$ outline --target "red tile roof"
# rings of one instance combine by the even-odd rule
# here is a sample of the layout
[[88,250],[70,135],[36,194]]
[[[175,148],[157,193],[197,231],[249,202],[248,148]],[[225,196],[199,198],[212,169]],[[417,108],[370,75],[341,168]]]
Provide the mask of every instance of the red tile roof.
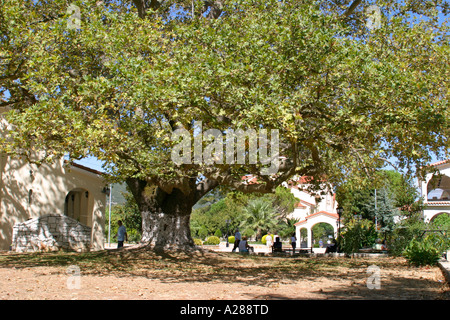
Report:
[[296,226],[304,223],[308,221],[307,220],[315,216],[320,215],[327,215],[337,219],[339,218],[339,215],[335,213],[332,213],[324,211],[321,211],[317,212],[307,216],[305,219],[305,220],[300,221],[294,224]]
[[299,200],[299,201],[296,206],[299,207],[306,207],[303,205],[314,206],[316,205],[303,200]]
[[427,206],[438,205],[450,205],[450,201],[434,201],[430,200],[432,201],[427,201],[426,204]]
[[70,163],[69,161],[65,160],[64,162],[67,164],[69,164],[74,167],[76,167],[83,170],[99,175],[103,175],[105,174],[97,170],[81,165],[77,163]]
[[437,166],[448,163],[450,162],[450,159],[446,159],[446,160],[439,161],[434,163],[429,164],[428,166]]

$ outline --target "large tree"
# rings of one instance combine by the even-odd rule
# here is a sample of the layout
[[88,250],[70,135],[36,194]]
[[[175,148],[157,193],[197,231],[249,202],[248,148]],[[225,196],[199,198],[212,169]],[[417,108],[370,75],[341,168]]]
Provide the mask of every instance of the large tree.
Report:
[[[105,168],[113,177],[127,182],[142,215],[142,242],[158,246],[193,245],[188,224],[192,206],[207,192],[219,185],[225,185],[244,192],[270,192],[281,183],[296,175],[313,177],[312,183],[320,187],[324,177],[331,183],[353,176],[369,175],[386,160],[396,156],[401,165],[421,165],[448,147],[448,98],[449,60],[448,27],[438,19],[449,10],[446,1],[339,1],[321,2],[309,0],[286,1],[212,0],[171,1],[167,0],[99,1],[25,0],[0,0],[0,106],[11,108],[8,117],[14,129],[9,132],[5,152],[30,158],[34,161],[50,161],[68,153],[73,160],[93,155],[106,163]],[[242,149],[235,153],[235,157],[212,157],[211,152],[231,145],[217,134],[240,130],[268,131],[273,144],[266,158],[261,145],[247,150],[248,162],[239,161]],[[248,173],[257,177],[257,184],[241,178]],[[193,138],[193,144],[184,138],[187,131]],[[193,157],[187,152],[194,144]]]

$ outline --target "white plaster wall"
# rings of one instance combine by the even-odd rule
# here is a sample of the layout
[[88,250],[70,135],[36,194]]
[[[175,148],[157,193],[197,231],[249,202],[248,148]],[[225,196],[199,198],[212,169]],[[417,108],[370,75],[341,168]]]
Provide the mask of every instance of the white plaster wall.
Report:
[[0,186],[0,249],[8,249],[12,241],[12,229],[14,224],[47,214],[53,213],[64,214],[65,200],[67,194],[74,189],[84,189],[89,192],[87,210],[87,225],[92,228],[92,244],[94,250],[103,248],[103,242],[104,217],[106,197],[102,192],[105,183],[99,175],[76,167],[64,167],[63,159],[52,164],[44,164],[39,166],[29,163],[24,160],[1,156],[1,162],[2,182]]

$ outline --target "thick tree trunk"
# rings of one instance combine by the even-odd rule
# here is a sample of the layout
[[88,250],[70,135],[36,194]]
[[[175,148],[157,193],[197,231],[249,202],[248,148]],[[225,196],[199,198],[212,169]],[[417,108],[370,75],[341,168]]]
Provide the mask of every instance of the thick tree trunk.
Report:
[[194,248],[194,244],[190,232],[190,216],[192,211],[192,207],[196,201],[195,187],[191,192],[187,194],[178,189],[174,188],[170,194],[157,187],[149,186],[146,182],[135,180],[127,182],[135,198],[142,216],[142,233],[141,244],[160,249],[173,249],[177,248],[185,249]]
[[194,245],[190,232],[190,218],[192,207],[189,208],[185,206],[185,200],[181,197],[174,199],[172,204],[173,206],[172,210],[169,210],[157,207],[152,207],[147,210],[141,210],[142,220],[142,237],[141,242],[144,244],[150,244],[156,247],[168,248],[175,247],[193,247]]

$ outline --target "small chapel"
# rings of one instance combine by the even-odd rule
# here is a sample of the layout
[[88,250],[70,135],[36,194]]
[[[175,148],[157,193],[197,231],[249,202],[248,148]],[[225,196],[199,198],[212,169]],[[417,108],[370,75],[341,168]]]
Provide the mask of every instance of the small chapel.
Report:
[[[102,173],[93,169],[77,164],[72,164],[63,158],[50,164],[45,163],[39,165],[28,162],[24,159],[16,158],[1,154],[0,159],[0,250],[28,251],[66,249],[83,250],[102,250],[104,245],[104,233],[106,196],[105,189],[106,184]],[[3,136],[8,124],[3,114],[7,110],[0,110],[0,134]]]

